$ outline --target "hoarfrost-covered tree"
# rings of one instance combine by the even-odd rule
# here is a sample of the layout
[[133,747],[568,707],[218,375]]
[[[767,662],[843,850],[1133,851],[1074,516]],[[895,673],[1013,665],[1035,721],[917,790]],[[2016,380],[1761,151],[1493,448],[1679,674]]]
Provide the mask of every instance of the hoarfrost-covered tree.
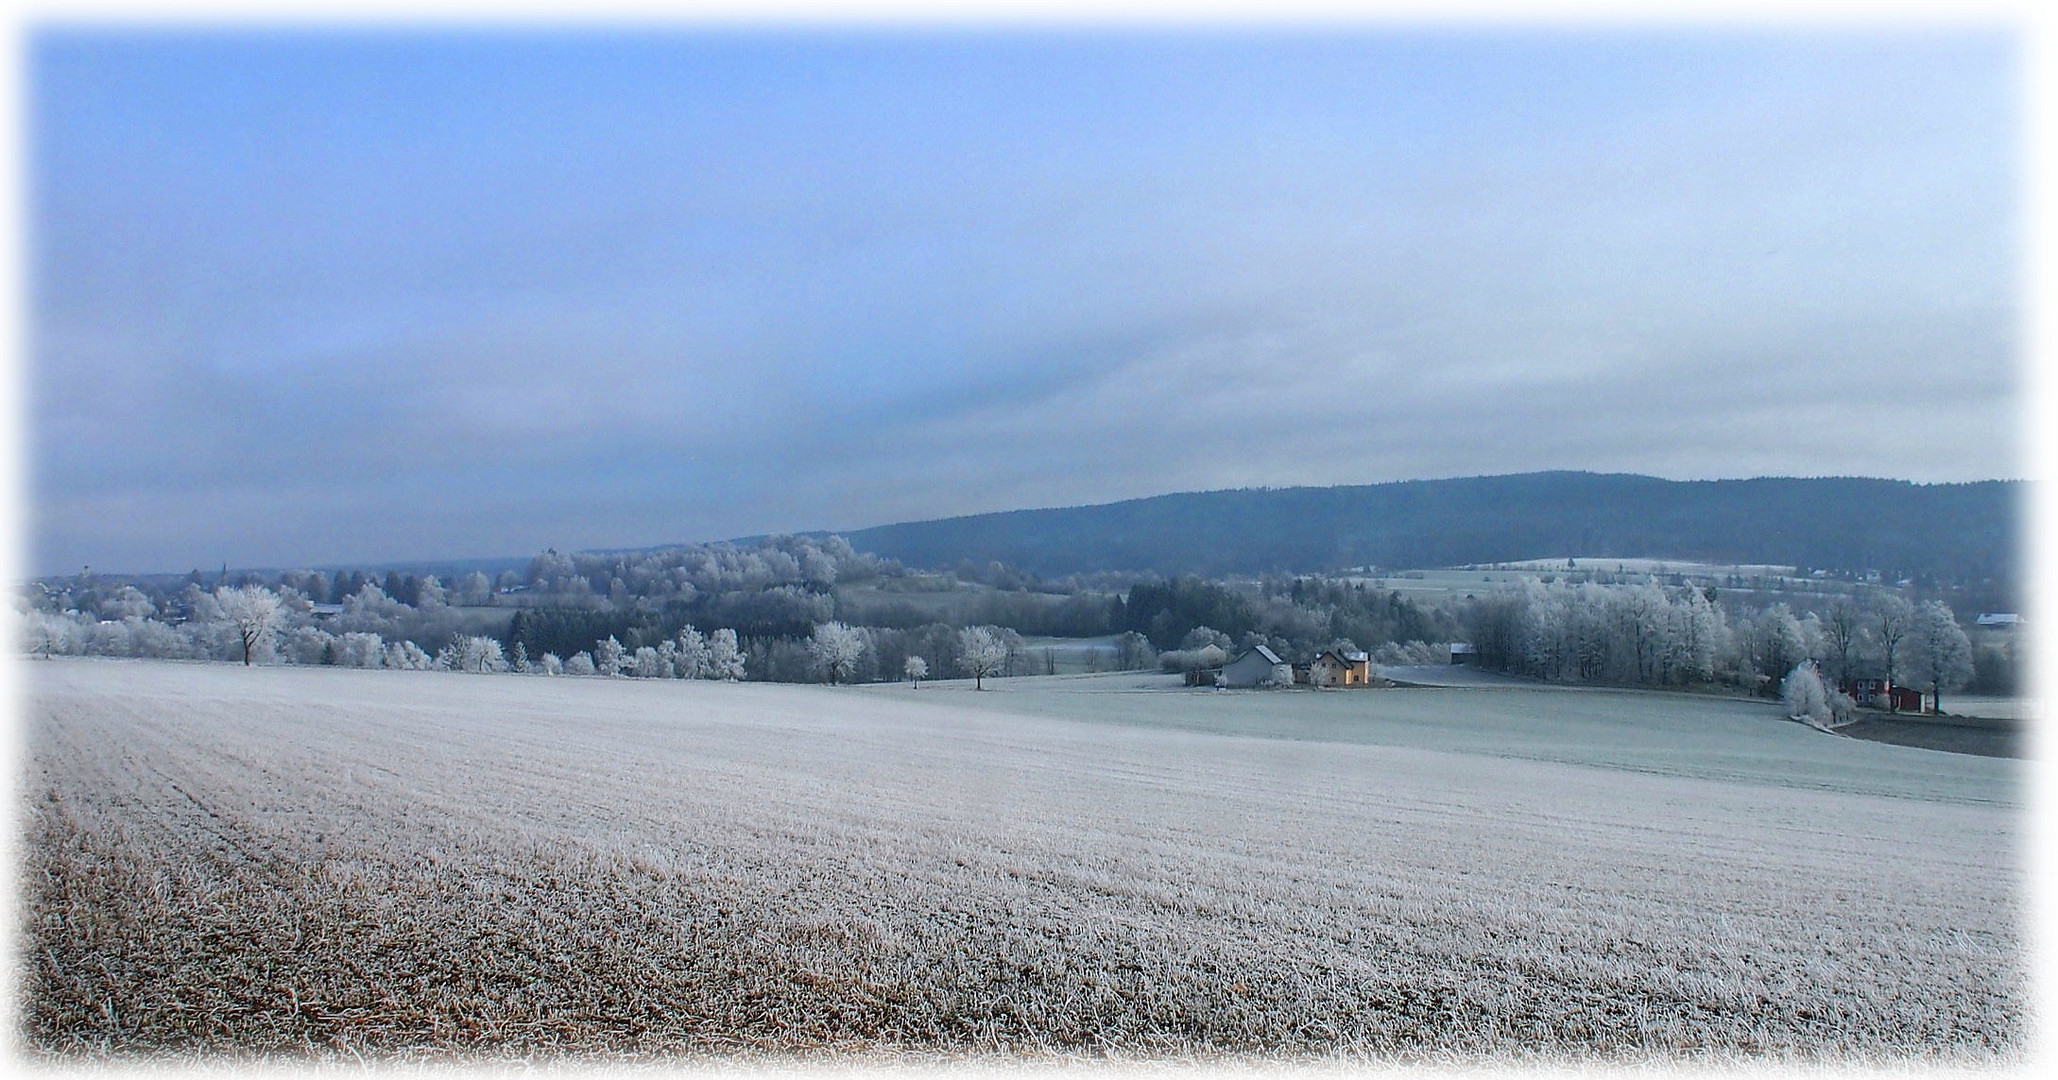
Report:
[[141,592],[131,585],[122,587],[120,592],[100,602],[98,609],[102,618],[119,621],[134,619],[146,619],[156,615],[156,606]]
[[1117,641],[1115,648],[1115,661],[1119,670],[1143,670],[1155,666],[1157,662],[1156,652],[1145,635],[1134,630],[1125,632]]
[[640,678],[669,678],[672,673],[670,665],[654,646],[641,646],[635,650],[630,664],[633,674]]
[[1008,660],[1008,650],[1004,641],[988,627],[970,627],[959,632],[959,667],[975,678],[975,690],[983,690],[983,678],[993,675],[1002,670]]
[[525,642],[517,640],[514,645],[509,663],[510,669],[516,673],[529,673],[532,669]]
[[824,673],[832,685],[847,681],[865,651],[865,640],[860,632],[839,621],[832,621],[817,625],[807,644],[809,654],[816,668]]
[[592,663],[599,674],[610,677],[622,675],[628,663],[624,646],[612,634],[606,640],[598,641],[592,655]]
[[1813,661],[1803,660],[1795,665],[1785,678],[1782,685],[1782,697],[1790,718],[1806,722],[1819,728],[1828,728],[1833,718],[1829,697]]
[[1941,689],[1962,687],[1973,674],[1970,641],[1948,606],[1939,600],[1928,600],[1915,610],[1909,637],[1909,650],[1913,677],[1930,687],[1934,711],[1942,714]]
[[1863,650],[1865,627],[1865,613],[1856,600],[1848,596],[1839,596],[1831,601],[1823,614],[1822,626],[1826,658],[1831,665],[1830,678],[1839,681],[1851,679],[1854,665]]
[[21,624],[22,646],[25,651],[41,654],[44,659],[49,659],[55,654],[66,652],[73,635],[73,623],[62,615],[42,610],[32,610],[24,613]]
[[565,670],[565,662],[554,653],[545,652],[539,662],[539,668],[546,675],[554,676],[563,674]]
[[366,668],[376,668],[384,666],[384,644],[379,634],[353,631],[341,634],[336,643],[336,661],[339,666]]
[[926,660],[918,655],[908,655],[905,660],[903,667],[904,673],[918,690],[920,681],[928,675],[928,668]]
[[278,595],[263,586],[219,587],[213,595],[223,618],[234,630],[240,640],[243,664],[250,665],[257,658],[268,657],[272,651],[275,637],[280,628],[283,615]]
[[1756,671],[1767,683],[1790,671],[1794,665],[1807,657],[1806,639],[1801,625],[1785,603],[1775,603],[1764,610],[1750,624],[1751,658]]
[[1914,609],[1900,594],[1888,592],[1874,597],[1870,613],[1870,627],[1873,632],[1879,666],[1888,684],[1894,684],[1898,681],[1901,656],[1914,620]]
[[747,655],[741,650],[734,630],[730,628],[721,628],[712,632],[708,639],[709,659],[705,677],[725,681],[741,681],[745,676]]
[[485,636],[466,636],[458,639],[444,650],[448,660],[440,665],[455,671],[481,673],[502,671],[505,667],[503,649],[498,639]]
[[298,665],[315,665],[334,664],[334,637],[318,627],[308,626],[297,626],[286,632],[284,640],[284,649],[288,662]]
[[596,674],[597,670],[593,657],[587,652],[582,651],[575,654],[564,663],[564,673],[573,676],[591,676]]
[[460,580],[452,590],[454,602],[461,605],[480,606],[491,604],[493,596],[493,588],[491,583],[482,572],[473,571]]
[[402,670],[429,670],[435,666],[435,660],[410,639],[387,645],[385,666]]
[[674,657],[674,673],[678,678],[695,679],[707,677],[712,663],[708,640],[690,624],[681,629],[676,639],[676,653]]

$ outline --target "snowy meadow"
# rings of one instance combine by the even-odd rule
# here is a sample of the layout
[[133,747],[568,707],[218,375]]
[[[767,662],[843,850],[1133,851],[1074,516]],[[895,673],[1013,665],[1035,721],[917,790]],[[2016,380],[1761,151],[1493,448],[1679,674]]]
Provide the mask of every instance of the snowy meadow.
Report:
[[528,677],[65,658],[24,662],[23,1023],[28,1047],[62,1056],[304,1055],[370,1059],[854,1053],[1333,1056],[1393,1061],[1646,1059],[2006,1062],[2026,1050],[2028,1020],[2020,763],[1845,740],[1779,719],[1769,703],[1563,688],[1244,693],[1175,690],[1176,677],[1126,674],[860,687]]

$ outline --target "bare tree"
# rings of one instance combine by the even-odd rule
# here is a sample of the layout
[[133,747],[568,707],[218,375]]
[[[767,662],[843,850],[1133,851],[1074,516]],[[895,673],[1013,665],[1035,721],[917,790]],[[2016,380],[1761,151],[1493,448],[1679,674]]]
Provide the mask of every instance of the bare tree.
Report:
[[1846,596],[1834,599],[1824,612],[1822,623],[1824,638],[1830,658],[1833,662],[1832,677],[1839,681],[1849,679],[1853,659],[1861,649],[1865,623],[1865,613],[1853,598]]
[[1873,602],[1870,621],[1880,653],[1881,665],[1884,677],[1890,686],[1896,683],[1898,672],[1898,661],[1914,619],[1914,608],[1897,593],[1881,593]]
[[280,628],[282,617],[280,599],[276,594],[261,586],[218,587],[213,594],[223,617],[236,631],[241,642],[243,663],[247,666],[253,663],[254,656],[268,654],[274,637]]

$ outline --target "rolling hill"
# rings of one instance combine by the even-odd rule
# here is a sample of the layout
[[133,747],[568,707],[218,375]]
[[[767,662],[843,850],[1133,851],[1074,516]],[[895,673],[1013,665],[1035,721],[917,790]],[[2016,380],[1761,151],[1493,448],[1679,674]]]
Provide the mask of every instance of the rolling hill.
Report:
[[1675,481],[1643,476],[1562,471],[1351,486],[1229,490],[1166,495],[1092,506],[1012,511],[873,527],[842,533],[855,547],[917,566],[941,567],[998,560],[1041,575],[1112,570],[1205,574],[1328,571],[1357,566],[1432,567],[1569,555],[1673,558],[1858,570],[1968,582],[2014,580],[2024,481],[1925,484],[1870,478],[1758,478],[1741,480]]

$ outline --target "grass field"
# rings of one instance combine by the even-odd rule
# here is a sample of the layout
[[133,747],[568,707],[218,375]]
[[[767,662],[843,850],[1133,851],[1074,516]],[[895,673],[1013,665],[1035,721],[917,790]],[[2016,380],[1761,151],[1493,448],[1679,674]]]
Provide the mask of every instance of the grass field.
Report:
[[1488,689],[1266,694],[1180,691],[1138,674],[999,680],[985,693],[954,683],[843,688],[62,660],[26,663],[23,1024],[30,1048],[62,1055],[302,1054],[399,1058],[861,1052],[1362,1055],[1385,1061],[1663,1058],[2012,1061],[2028,1039],[2020,763],[1828,738],[1749,703],[1629,693]]

